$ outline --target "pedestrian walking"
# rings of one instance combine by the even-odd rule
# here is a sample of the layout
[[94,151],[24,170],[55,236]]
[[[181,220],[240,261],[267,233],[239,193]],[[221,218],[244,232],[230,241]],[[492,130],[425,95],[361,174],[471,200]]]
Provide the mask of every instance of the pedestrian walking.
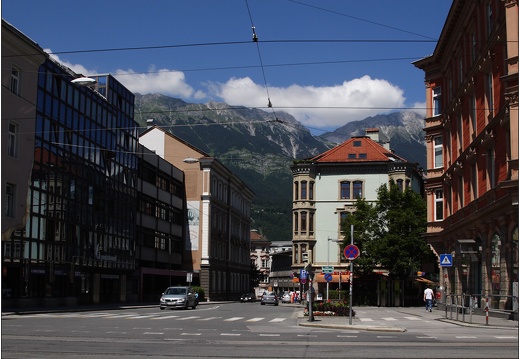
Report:
[[432,309],[434,294],[433,290],[432,290],[429,285],[424,291],[424,295],[423,298],[426,304],[426,311],[428,312],[432,312]]

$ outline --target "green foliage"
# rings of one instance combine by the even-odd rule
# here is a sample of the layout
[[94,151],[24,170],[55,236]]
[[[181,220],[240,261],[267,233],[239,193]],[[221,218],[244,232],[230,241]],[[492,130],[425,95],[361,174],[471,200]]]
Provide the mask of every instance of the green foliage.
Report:
[[250,289],[252,292],[252,289],[258,286],[260,282],[263,278],[264,277],[256,265],[255,262],[251,261],[250,272]]
[[198,298],[199,302],[201,302],[206,301],[204,288],[198,286],[194,286],[193,289],[197,294],[198,292]]
[[350,225],[354,225],[354,243],[360,248],[361,254],[355,263],[356,269],[363,273],[368,273],[377,267],[386,269],[390,272],[390,276],[404,279],[421,267],[421,264],[432,259],[433,253],[422,236],[426,229],[426,204],[423,198],[415,192],[408,189],[402,192],[392,180],[389,187],[382,185],[378,190],[378,199],[373,205],[364,200],[358,200],[356,204],[356,212],[347,218],[342,228],[349,234],[345,239],[344,245],[350,244]]

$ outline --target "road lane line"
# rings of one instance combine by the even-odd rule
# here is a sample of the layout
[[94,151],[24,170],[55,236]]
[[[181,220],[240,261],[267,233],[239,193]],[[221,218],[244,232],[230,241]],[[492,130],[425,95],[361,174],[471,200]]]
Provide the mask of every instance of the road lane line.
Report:
[[269,321],[271,322],[281,322],[286,320],[286,318],[275,318],[271,320]]
[[246,320],[246,322],[257,322],[265,319],[266,318],[262,318],[258,317],[259,318],[254,318]]

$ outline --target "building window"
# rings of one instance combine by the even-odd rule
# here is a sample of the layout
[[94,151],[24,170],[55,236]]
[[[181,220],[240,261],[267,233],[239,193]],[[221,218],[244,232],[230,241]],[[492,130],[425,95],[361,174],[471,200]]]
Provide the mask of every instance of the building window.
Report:
[[306,234],[307,232],[307,212],[301,212],[301,222],[300,231],[302,234]]
[[487,171],[488,179],[489,189],[491,189],[495,187],[495,168],[494,153],[493,149],[488,149],[486,154],[487,160],[486,162],[487,166]]
[[398,188],[400,192],[403,192],[404,188],[403,187],[403,179],[397,179],[396,183]]
[[494,107],[493,94],[493,77],[492,73],[488,73],[487,75],[486,73],[486,97],[488,108],[487,116],[493,116],[494,110],[493,105]]
[[307,199],[307,181],[302,181],[301,184],[301,199],[303,200]]
[[492,31],[492,24],[493,24],[492,20],[493,16],[492,5],[493,4],[489,3],[487,5],[486,3],[486,8],[487,26],[487,34],[490,35]]
[[299,198],[299,184],[296,180],[296,182],[294,182],[294,194],[295,198],[293,199],[298,200]]
[[356,147],[360,147],[362,146],[362,142],[358,140],[356,140],[353,142],[353,146]]
[[477,49],[477,45],[476,36],[474,32],[471,35],[471,58],[472,62],[475,62],[476,58]]
[[14,218],[15,216],[15,201],[16,185],[10,183],[6,183],[5,192],[5,199],[4,206],[5,204],[4,212],[6,217]]
[[343,199],[350,199],[350,182],[348,181],[344,181],[340,183],[340,198]]
[[462,209],[464,205],[464,178],[463,176],[459,176],[458,179],[458,186],[457,190],[459,205],[458,209]]
[[314,235],[314,212],[309,212],[309,235]]
[[477,163],[473,163],[471,167],[471,186],[472,196],[472,200],[474,200],[478,198],[478,178]]
[[442,137],[437,135],[434,139],[434,168],[439,168],[443,167],[443,144]]
[[363,185],[362,181],[354,181],[353,184],[353,192],[354,198],[363,198]]
[[435,199],[434,197],[435,205],[434,207],[435,211],[434,215],[435,217],[435,221],[439,221],[443,220],[444,215],[443,212],[443,193],[442,189],[439,189],[435,190]]
[[463,74],[463,59],[461,55],[459,58],[459,83],[462,83],[464,79]]
[[11,78],[10,89],[13,94],[20,95],[20,82],[21,72],[18,68],[14,67],[13,66],[11,73]]
[[440,86],[433,88],[432,100],[432,104],[433,116],[437,116],[441,114],[442,109],[441,102],[441,88]]
[[294,233],[296,234],[298,233],[299,225],[299,217],[298,219],[299,214],[300,213],[296,212],[294,214]]
[[459,115],[458,118],[457,134],[458,140],[459,150],[459,154],[462,153],[463,149],[463,120],[462,115]]
[[18,127],[17,125],[13,123],[9,123],[8,131],[9,129],[8,138],[8,156],[13,157],[17,157],[18,136]]
[[309,182],[309,200],[313,200],[314,195],[313,191],[314,193],[314,182],[310,181],[312,182]]
[[473,133],[473,137],[475,137],[477,133],[477,125],[476,106],[476,97],[474,96],[471,97],[470,113],[470,117],[472,128]]

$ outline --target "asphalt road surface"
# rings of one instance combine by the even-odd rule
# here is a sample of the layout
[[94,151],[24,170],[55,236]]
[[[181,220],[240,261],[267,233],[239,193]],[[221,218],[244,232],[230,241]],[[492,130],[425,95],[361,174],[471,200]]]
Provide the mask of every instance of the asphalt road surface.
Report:
[[518,358],[518,331],[481,328],[466,328],[444,322],[416,320],[406,323],[408,330],[404,332],[386,332],[316,328],[299,326],[302,307],[290,305],[262,306],[258,303],[233,303],[200,305],[196,310],[161,310],[157,307],[115,310],[11,315],[2,317],[2,358],[142,358],[146,359],[161,358],[346,358]]

